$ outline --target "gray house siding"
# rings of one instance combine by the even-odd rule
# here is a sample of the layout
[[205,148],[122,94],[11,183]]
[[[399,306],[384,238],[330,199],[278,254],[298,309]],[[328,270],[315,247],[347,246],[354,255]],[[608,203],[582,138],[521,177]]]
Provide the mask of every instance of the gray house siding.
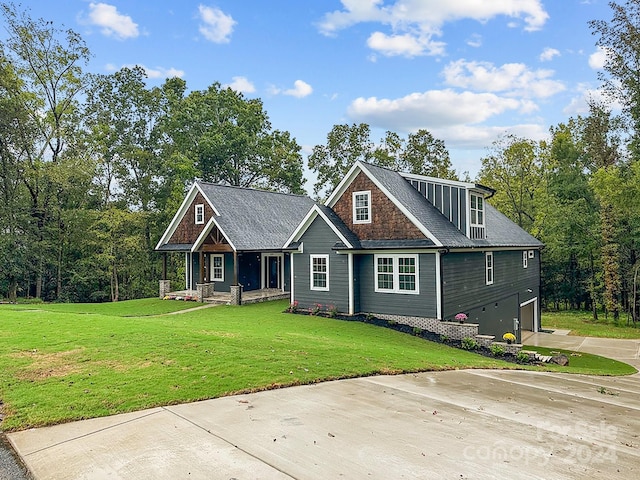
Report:
[[533,258],[527,258],[527,268],[523,268],[522,249],[513,251],[493,251],[494,281],[493,285],[486,285],[485,252],[450,253],[442,257],[443,287],[443,319],[451,320],[457,313],[465,312],[469,317],[469,322],[480,323],[480,333],[494,335],[501,337],[505,332],[514,330],[514,318],[519,320],[520,304],[539,295],[539,251],[535,249]]
[[435,273],[435,254],[419,254],[419,295],[375,292],[375,285],[374,254],[356,255],[359,277],[359,284],[356,288],[359,293],[359,311],[363,312],[396,315],[417,316],[435,318],[437,314],[436,284]]
[[[335,306],[339,312],[349,312],[348,279],[348,254],[338,254],[331,249],[339,239],[332,229],[318,216],[312,223],[300,239],[303,245],[303,253],[296,253],[293,258],[294,272],[294,296],[293,300],[298,302],[299,308],[308,309],[319,303],[324,309],[329,305]],[[310,256],[314,254],[325,254],[329,256],[329,291],[310,290]]]

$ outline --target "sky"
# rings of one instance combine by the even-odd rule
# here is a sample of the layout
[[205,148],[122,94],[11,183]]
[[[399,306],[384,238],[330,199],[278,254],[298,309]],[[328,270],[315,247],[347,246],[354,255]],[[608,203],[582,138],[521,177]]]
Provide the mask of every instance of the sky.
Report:
[[[248,98],[260,98],[273,128],[289,132],[301,146],[305,161],[315,145],[326,144],[327,135],[336,124],[370,124],[373,142],[381,141],[385,131],[394,131],[403,137],[422,128],[445,142],[454,168],[460,175],[467,171],[474,179],[493,142],[507,133],[534,140],[547,139],[549,128],[587,111],[587,98],[599,96],[597,73],[603,64],[603,54],[595,45],[597,38],[589,29],[588,20],[610,20],[613,12],[604,0],[148,0],[20,0],[19,6],[33,16],[80,33],[93,55],[87,70],[96,73],[112,73],[125,66],[141,65],[147,72],[149,86],[161,85],[167,77],[177,76],[185,79],[188,90],[204,90],[215,82],[234,88]],[[314,177],[308,172],[307,190],[311,189]]]

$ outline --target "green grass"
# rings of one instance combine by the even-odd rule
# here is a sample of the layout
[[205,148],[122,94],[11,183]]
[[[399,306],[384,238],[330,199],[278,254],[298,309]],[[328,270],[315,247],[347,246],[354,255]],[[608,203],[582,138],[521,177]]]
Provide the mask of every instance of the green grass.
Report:
[[[98,305],[44,305],[30,306],[0,305],[0,405],[4,418],[1,429],[10,431],[221,396],[236,393],[335,379],[378,374],[466,368],[515,368],[515,365],[364,323],[281,313],[288,305],[283,301],[237,307],[221,306],[176,315],[150,316],[184,303],[172,301],[147,300]],[[579,373],[609,373],[598,368]],[[560,371],[574,371],[571,366]]]
[[[532,346],[524,345],[522,349],[535,351],[542,355],[552,355],[565,354],[569,359],[569,366],[571,373],[582,374],[593,374],[593,372],[603,372],[600,374],[613,375],[628,375],[637,373],[637,370],[632,366],[619,361],[592,354],[555,348],[548,348],[537,346]],[[568,368],[553,364],[544,365],[545,370],[551,371],[566,372]],[[534,369],[537,367],[529,367],[529,369]]]
[[41,310],[49,312],[58,312],[84,314],[101,314],[115,316],[145,316],[160,315],[192,308],[204,305],[201,303],[189,301],[164,300],[153,298],[145,298],[147,299],[130,300],[111,303],[48,303],[20,304],[3,307],[16,310]]
[[541,325],[543,329],[564,329],[571,330],[570,335],[609,338],[634,339],[640,338],[640,327],[626,326],[626,320],[620,320],[620,326],[615,325],[610,315],[608,320],[600,313],[598,321],[593,321],[591,312],[577,311],[571,311],[549,312],[546,311],[542,313]]

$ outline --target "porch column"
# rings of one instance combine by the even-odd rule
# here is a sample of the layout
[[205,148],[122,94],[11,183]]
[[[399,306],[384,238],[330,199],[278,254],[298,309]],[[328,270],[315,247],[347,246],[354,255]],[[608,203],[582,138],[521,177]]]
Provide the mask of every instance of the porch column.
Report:
[[167,278],[167,253],[165,252],[163,252],[162,257],[163,258],[162,265],[162,280],[166,280]]
[[204,252],[200,250],[199,255],[199,283],[204,283]]
[[233,270],[234,274],[233,281],[233,285],[238,285],[238,279],[239,275],[238,268],[238,255],[236,250],[234,250],[233,255]]

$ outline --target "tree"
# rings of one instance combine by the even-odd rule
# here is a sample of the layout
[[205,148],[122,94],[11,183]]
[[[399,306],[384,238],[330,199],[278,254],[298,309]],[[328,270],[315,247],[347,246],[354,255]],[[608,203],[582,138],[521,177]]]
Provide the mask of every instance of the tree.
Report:
[[15,95],[15,100],[22,103],[21,108],[28,116],[28,121],[15,124],[21,131],[21,156],[20,177],[29,194],[32,222],[35,227],[34,235],[29,241],[35,261],[35,296],[41,297],[47,258],[51,258],[48,254],[54,242],[50,234],[62,225],[55,221],[55,210],[59,206],[55,198],[62,188],[56,184],[56,175],[48,172],[61,160],[64,150],[71,141],[68,132],[75,130],[69,122],[77,106],[77,98],[86,84],[82,68],[89,60],[89,51],[80,36],[72,30],[61,31],[42,19],[33,21],[25,12],[17,12],[13,5],[2,3],[1,7],[8,33],[6,44],[0,46],[0,57],[11,63],[20,82],[20,90],[29,94]]
[[640,0],[627,0],[623,5],[613,2],[608,2],[614,14],[610,21],[600,20],[593,20],[589,22],[592,33],[598,37],[596,45],[602,49],[605,54],[604,71],[598,73],[598,78],[603,82],[603,86],[606,92],[623,106],[623,111],[629,121],[632,132],[630,136],[630,149],[635,159],[640,158],[640,14]]
[[394,132],[387,131],[384,138],[376,145],[370,140],[370,128],[368,124],[350,125],[343,124],[334,126],[327,136],[327,144],[315,146],[308,160],[309,168],[316,172],[317,180],[314,186],[314,194],[323,197],[333,191],[355,162],[359,160],[398,171],[450,179],[457,179],[456,173],[452,170],[448,152],[443,141],[434,138],[428,131],[423,129],[409,135],[406,140]]
[[181,103],[172,116],[170,130],[176,148],[183,152],[194,164],[200,178],[206,181],[245,187],[267,187],[284,192],[303,193],[302,159],[299,145],[287,132],[273,131],[267,114],[263,109],[263,105],[260,99],[245,99],[242,94],[229,88],[223,88],[216,82],[206,90],[191,92]]
[[544,160],[540,153],[539,145],[532,141],[508,134],[493,142],[490,155],[481,160],[482,166],[478,175],[478,181],[497,190],[496,194],[492,199],[492,204],[524,229],[531,232],[536,216],[536,207],[535,196],[541,181],[544,177]]

